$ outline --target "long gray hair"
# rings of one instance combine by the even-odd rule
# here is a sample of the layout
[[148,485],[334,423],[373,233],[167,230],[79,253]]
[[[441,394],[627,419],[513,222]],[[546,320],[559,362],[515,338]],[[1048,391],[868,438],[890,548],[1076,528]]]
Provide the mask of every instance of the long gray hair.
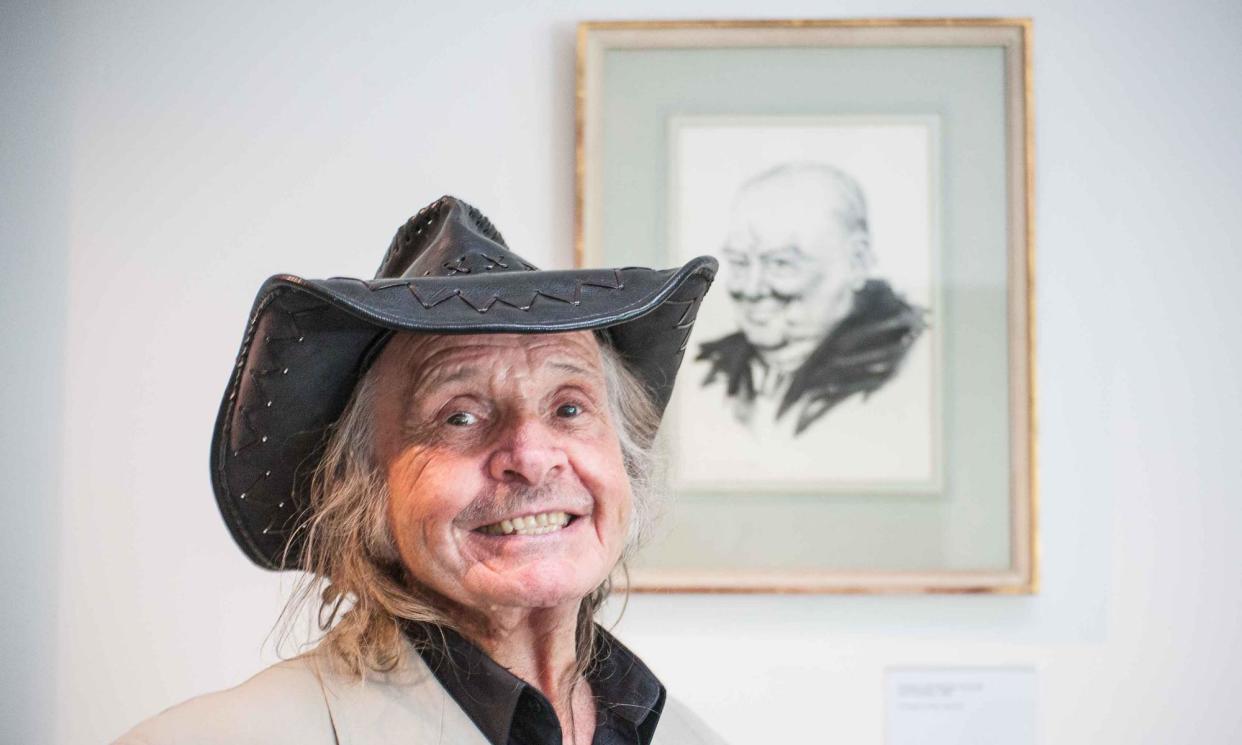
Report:
[[[299,549],[301,565],[306,569],[282,614],[285,639],[303,613],[313,613],[321,644],[355,676],[392,669],[402,662],[405,647],[401,626],[404,621],[427,622],[460,631],[444,609],[445,602],[408,575],[401,563],[387,518],[388,491],[385,476],[373,453],[374,409],[378,388],[377,366],[373,365],[362,377],[344,411],[332,429],[322,457],[312,475],[309,515],[295,533],[305,536]],[[633,497],[627,541],[617,568],[624,570],[626,561],[648,536],[661,508],[662,497],[659,486],[663,469],[653,443],[661,417],[642,383],[603,337],[598,336],[607,391],[609,412],[620,446]],[[612,574],[580,602],[576,628],[577,676],[585,675],[592,662],[596,631],[593,617],[612,591]]]

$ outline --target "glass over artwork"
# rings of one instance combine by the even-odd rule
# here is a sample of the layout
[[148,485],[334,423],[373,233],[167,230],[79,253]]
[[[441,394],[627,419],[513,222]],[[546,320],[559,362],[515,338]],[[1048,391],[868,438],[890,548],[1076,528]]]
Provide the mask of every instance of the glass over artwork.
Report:
[[604,22],[583,24],[579,38],[577,234],[582,265],[676,266],[705,253],[720,260],[719,274],[700,308],[660,436],[669,458],[670,496],[662,526],[631,564],[630,588],[659,591],[1032,592],[1036,588],[1031,361],[1029,22],[1002,20]]

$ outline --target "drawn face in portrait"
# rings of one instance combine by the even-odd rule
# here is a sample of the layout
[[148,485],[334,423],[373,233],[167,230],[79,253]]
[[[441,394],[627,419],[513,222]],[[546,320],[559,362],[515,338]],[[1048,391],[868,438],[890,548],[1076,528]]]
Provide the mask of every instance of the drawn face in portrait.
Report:
[[864,279],[870,261],[862,195],[828,171],[784,168],[765,173],[739,190],[722,254],[727,266],[727,289],[734,304],[736,321],[750,344],[763,355],[782,351],[804,357],[850,310],[853,293]]
[[856,394],[869,395],[895,376],[909,347],[924,329],[922,310],[903,301],[884,280],[870,277],[873,263],[864,194],[853,177],[832,166],[819,163],[786,163],[767,169],[743,184],[734,200],[726,238],[721,253],[725,261],[725,281],[739,332],[702,344],[696,360],[708,362],[711,369],[702,384],[707,387],[723,380],[735,420],[753,430],[784,419],[792,425],[792,434],[799,435],[839,403]]

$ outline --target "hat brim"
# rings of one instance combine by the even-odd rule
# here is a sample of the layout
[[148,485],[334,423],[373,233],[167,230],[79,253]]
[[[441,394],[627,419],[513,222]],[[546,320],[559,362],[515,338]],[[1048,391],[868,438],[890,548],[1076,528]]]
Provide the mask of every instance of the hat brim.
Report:
[[349,278],[310,280],[279,274],[266,281],[258,293],[235,366],[215,423],[211,458],[212,484],[221,513],[234,539],[252,561],[268,569],[300,569],[295,531],[308,502],[308,476],[322,451],[328,427],[339,418],[374,347],[392,331],[435,333],[547,333],[600,329],[646,387],[660,412],[667,405],[697,310],[718,268],[712,257],[699,257],[676,269],[623,268],[464,274],[455,276],[365,280]]

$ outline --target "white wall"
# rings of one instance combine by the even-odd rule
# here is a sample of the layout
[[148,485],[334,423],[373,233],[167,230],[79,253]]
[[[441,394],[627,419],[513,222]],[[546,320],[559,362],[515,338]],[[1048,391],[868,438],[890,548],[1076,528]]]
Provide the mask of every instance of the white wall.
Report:
[[1235,1],[1164,3],[800,1],[523,2],[317,4],[280,3],[105,2],[3,9],[3,218],[4,438],[5,740],[17,742],[99,743],[175,700],[238,682],[273,657],[264,640],[280,605],[282,580],[252,568],[230,542],[213,505],[206,469],[210,429],[255,289],[272,272],[368,275],[401,220],[443,192],[458,194],[483,208],[517,249],[542,265],[569,265],[571,255],[573,28],[579,19],[615,17],[1034,16],[1043,588],[1037,597],[637,597],[619,630],[678,694],[736,742],[882,743],[882,670],[892,664],[1022,664],[1039,669],[1043,743],[1221,743],[1242,741],[1242,632],[1240,427],[1242,171],[1242,6]]

